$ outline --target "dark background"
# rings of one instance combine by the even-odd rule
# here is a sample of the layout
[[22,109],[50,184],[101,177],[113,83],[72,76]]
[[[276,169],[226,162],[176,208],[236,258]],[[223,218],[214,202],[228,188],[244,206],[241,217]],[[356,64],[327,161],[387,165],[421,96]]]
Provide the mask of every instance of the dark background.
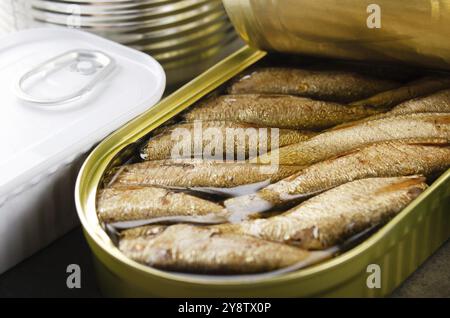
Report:
[[[97,285],[90,251],[84,239],[81,229],[77,228],[54,243],[0,276],[0,297],[102,297],[101,293]],[[450,241],[448,241],[392,294],[393,297],[450,297]],[[66,284],[66,269],[69,264],[78,264],[81,268],[81,289],[67,289]]]

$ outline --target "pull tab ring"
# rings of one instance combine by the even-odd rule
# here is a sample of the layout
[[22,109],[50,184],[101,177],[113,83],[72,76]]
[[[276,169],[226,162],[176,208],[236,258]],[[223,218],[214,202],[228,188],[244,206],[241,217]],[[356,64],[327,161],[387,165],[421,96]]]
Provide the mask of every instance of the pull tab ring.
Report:
[[[71,50],[50,59],[37,66],[19,77],[14,86],[14,93],[19,99],[44,106],[50,106],[70,102],[79,99],[90,91],[110,73],[115,66],[115,59],[102,52],[94,50]],[[73,69],[81,74],[88,75],[98,72],[86,85],[79,89],[71,93],[54,99],[50,99],[34,96],[25,91],[23,87],[25,81],[31,77],[41,73],[46,76],[50,73],[69,65],[75,61]],[[96,69],[96,65],[102,68],[98,71]]]

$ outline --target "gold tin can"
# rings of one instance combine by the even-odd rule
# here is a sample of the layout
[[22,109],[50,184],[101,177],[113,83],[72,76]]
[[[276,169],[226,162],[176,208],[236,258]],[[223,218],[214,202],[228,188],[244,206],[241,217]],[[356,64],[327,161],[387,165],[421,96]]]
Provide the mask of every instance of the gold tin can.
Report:
[[311,0],[223,0],[226,10],[236,29],[243,39],[252,46],[264,50],[349,59],[366,60],[375,60],[412,63],[433,67],[450,69],[450,43],[448,39],[450,32],[450,0],[413,0],[403,1],[381,0],[375,2],[370,0],[325,0],[321,1]]
[[[159,270],[140,264],[128,258],[118,250],[99,222],[96,211],[96,195],[103,176],[109,167],[124,162],[134,152],[135,144],[153,130],[265,56],[266,52],[244,47],[205,72],[139,117],[127,124],[104,140],[90,155],[82,167],[77,181],[75,195],[78,214],[82,224],[86,238],[94,255],[100,286],[104,294],[111,296],[121,296],[204,297],[298,297],[302,296],[319,297],[371,297],[388,295],[398,286],[430,255],[450,236],[450,215],[447,210],[450,205],[450,169],[445,173],[415,200],[385,226],[363,242],[350,250],[334,258],[314,266],[279,276],[259,278],[236,278],[228,279],[172,273]],[[371,264],[377,264],[382,268],[381,287],[372,289],[367,286],[368,273],[366,268]]]

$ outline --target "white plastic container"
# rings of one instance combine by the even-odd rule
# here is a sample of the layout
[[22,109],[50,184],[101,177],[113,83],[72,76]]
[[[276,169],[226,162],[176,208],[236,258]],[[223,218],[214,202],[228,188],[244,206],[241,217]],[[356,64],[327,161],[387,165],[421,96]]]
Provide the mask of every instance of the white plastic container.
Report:
[[75,30],[54,28],[43,28],[22,31],[0,38],[0,269],[1,273],[43,247],[78,224],[73,197],[74,186],[78,170],[89,149],[110,133],[158,102],[165,88],[165,75],[161,66],[150,56],[91,34]]

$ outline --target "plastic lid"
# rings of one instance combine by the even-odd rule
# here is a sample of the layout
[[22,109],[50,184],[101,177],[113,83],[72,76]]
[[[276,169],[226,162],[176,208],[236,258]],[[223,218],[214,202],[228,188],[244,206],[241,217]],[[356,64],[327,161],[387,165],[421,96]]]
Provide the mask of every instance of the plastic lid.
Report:
[[91,34],[72,29],[58,28],[40,28],[18,32],[1,38],[0,46],[0,200],[12,192],[17,192],[28,183],[35,182],[44,175],[71,161],[128,121],[145,111],[159,101],[165,88],[165,75],[161,65],[148,55]]

